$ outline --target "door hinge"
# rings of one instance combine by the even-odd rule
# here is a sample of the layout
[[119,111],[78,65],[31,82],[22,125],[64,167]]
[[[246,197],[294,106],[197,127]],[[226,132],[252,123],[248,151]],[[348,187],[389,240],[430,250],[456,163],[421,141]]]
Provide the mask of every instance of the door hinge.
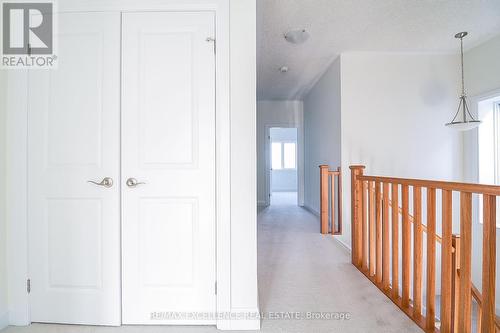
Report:
[[213,49],[215,54],[216,52],[216,42],[215,38],[211,37],[207,37],[206,40],[208,42],[213,42],[214,47]]
[[217,295],[217,281],[215,281],[215,295]]
[[27,290],[28,295],[31,291],[31,280],[29,279],[27,279],[27,285],[26,283]]

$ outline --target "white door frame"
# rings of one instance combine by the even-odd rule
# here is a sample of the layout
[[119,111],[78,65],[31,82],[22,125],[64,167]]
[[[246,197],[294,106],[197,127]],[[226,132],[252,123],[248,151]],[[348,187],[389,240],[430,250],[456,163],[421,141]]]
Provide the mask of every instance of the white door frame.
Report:
[[[230,219],[231,215],[230,202],[230,108],[229,15],[229,0],[167,0],[160,2],[153,0],[145,0],[140,2],[129,0],[106,0],[96,1],[77,0],[58,3],[58,12],[114,11],[118,12],[131,11],[214,11],[216,19],[216,38],[217,42],[216,65],[216,212],[217,304],[217,313],[231,313],[231,269],[230,262],[231,256]],[[9,324],[22,326],[31,324],[29,310],[29,297],[26,286],[29,275],[28,266],[27,181],[27,96],[28,78],[26,70],[8,70],[7,74],[6,133],[6,158],[7,162],[6,177],[7,267],[7,276],[9,288]],[[231,327],[230,320],[217,317],[217,327],[222,329]]]
[[304,143],[304,135],[302,125],[292,122],[281,122],[279,123],[267,124],[265,127],[265,164],[266,170],[265,175],[266,187],[266,200],[265,202],[266,206],[270,206],[271,184],[270,174],[271,168],[271,160],[270,156],[271,152],[270,139],[270,128],[297,128],[297,206],[304,206],[304,149],[303,151]]

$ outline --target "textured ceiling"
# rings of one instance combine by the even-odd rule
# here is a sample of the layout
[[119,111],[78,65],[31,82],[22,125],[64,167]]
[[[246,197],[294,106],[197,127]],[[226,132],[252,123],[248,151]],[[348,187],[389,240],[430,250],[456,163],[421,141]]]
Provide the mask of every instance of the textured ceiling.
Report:
[[[258,100],[280,100],[301,99],[333,60],[342,52],[355,51],[449,53],[459,51],[457,40],[453,37],[456,32],[468,30],[469,36],[464,39],[465,49],[478,45],[500,33],[500,0],[257,0],[257,36]],[[296,28],[306,28],[311,34],[310,40],[300,45],[289,44],[283,37],[284,32]],[[289,67],[288,73],[280,73],[279,68],[284,65]]]

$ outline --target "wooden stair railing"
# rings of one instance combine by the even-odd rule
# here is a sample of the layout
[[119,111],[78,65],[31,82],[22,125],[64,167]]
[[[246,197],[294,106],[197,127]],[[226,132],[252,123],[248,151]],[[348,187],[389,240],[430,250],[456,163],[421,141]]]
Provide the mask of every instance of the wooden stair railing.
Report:
[[[454,274],[452,278],[452,289],[454,292],[452,295],[452,303],[457,314],[459,313],[458,304],[457,297],[459,288],[460,260],[459,252],[460,250],[460,236],[453,233],[452,240],[452,246],[453,258],[452,256],[453,270]],[[476,332],[481,332],[481,318],[482,296],[478,289],[471,282],[471,294],[473,299],[475,300],[478,307],[477,321]],[[495,326],[496,332],[500,332],[500,316],[496,316],[495,322]],[[458,315],[454,315],[453,325],[457,326]],[[438,235],[436,235],[436,243],[442,243],[442,238]],[[423,233],[427,233],[427,227],[423,224],[421,225]],[[409,215],[409,221],[414,224],[414,217],[411,215]],[[401,215],[403,212],[401,207],[398,207],[399,214]],[[392,207],[392,203],[389,199],[389,206]],[[452,331],[459,331],[457,329]]]
[[[336,171],[330,170],[328,165],[320,165],[320,217],[321,233],[323,234],[342,235],[342,178],[341,169],[339,166]],[[337,227],[335,227],[335,201],[337,197]],[[335,182],[337,185],[337,194],[335,194]]]
[[[472,298],[479,304],[479,333],[494,333],[498,326],[495,311],[496,241],[496,200],[500,193],[500,186],[399,178],[368,176],[364,175],[364,166],[351,166],[351,177],[352,263],[418,325],[426,332],[472,332]],[[482,275],[483,295],[471,282],[472,228],[472,194],[479,195],[483,200],[483,242]],[[441,293],[439,323],[436,323],[436,244],[441,245]],[[452,208],[453,192],[460,192],[460,234],[452,235]],[[442,229],[441,236],[436,234],[436,197],[441,193],[441,206]],[[426,277],[423,276],[423,246],[426,246]],[[426,204],[425,220],[427,224],[422,224],[423,219],[422,204],[423,199]],[[427,242],[423,244],[423,232],[427,233]],[[424,292],[426,301],[424,310],[423,300]],[[427,288],[422,287],[425,278]],[[402,272],[400,281],[399,270],[400,266]],[[413,217],[409,212],[413,206]],[[427,195],[422,196],[424,189]]]
[[[442,243],[442,239],[439,235],[435,235],[436,239],[436,242],[441,244]],[[425,233],[427,233],[427,226],[423,224],[421,224],[422,231]],[[414,223],[414,219],[413,215],[410,214],[409,217],[409,222]],[[398,210],[399,214],[402,215],[403,213],[403,211],[401,207],[399,205]],[[392,203],[389,199],[389,207],[392,207]]]
[[[454,272],[455,272],[453,284],[455,292],[455,295],[458,291],[458,287],[460,283],[460,257],[458,254],[460,251],[460,238],[458,235],[454,235],[454,247],[455,251],[454,256]],[[481,324],[482,304],[482,294],[472,282],[471,285],[471,291],[472,299],[476,302],[477,306],[477,315],[476,332],[481,332],[482,330]],[[496,315],[495,318],[495,332],[500,332],[500,316]],[[459,304],[459,301],[454,304]],[[456,295],[454,300],[456,302]],[[460,314],[460,312],[457,313]]]

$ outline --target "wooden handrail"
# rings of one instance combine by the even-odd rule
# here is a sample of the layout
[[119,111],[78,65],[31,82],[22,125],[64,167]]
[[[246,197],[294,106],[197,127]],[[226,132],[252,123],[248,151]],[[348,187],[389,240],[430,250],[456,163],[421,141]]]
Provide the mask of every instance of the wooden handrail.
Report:
[[472,285],[471,288],[472,295],[476,302],[477,302],[478,306],[481,306],[482,302],[482,298],[481,294],[477,288],[476,289],[475,285]]
[[416,186],[439,189],[444,190],[457,191],[482,194],[487,194],[495,196],[500,196],[500,186],[494,185],[479,184],[467,183],[453,182],[430,180],[399,178],[379,176],[369,176],[363,175],[356,178],[361,181],[376,181],[386,183]]
[[[351,205],[352,263],[406,314],[426,332],[470,333],[472,329],[472,299],[476,300],[479,306],[478,331],[482,333],[492,333],[500,330],[500,318],[495,314],[496,246],[496,201],[500,193],[500,186],[430,180],[372,176],[364,175],[364,166],[351,166]],[[472,283],[472,194],[478,194],[483,200],[482,295]],[[454,192],[460,192],[460,234],[452,234],[454,215],[453,206]],[[436,325],[436,271],[440,271],[441,289],[439,325]],[[440,201],[441,235],[436,235],[437,203]],[[436,261],[436,242],[441,244],[441,261]],[[425,290],[423,287],[423,256],[426,256]],[[426,310],[423,314],[422,299],[426,299]],[[428,235],[425,245],[422,236],[423,231]],[[438,192],[442,200],[436,201]]]
[[[473,283],[471,286],[471,292],[472,296],[476,302],[478,306],[479,309],[481,309],[482,305],[482,295],[481,293]],[[499,331],[500,331],[500,316],[496,315],[495,322],[496,330]],[[478,332],[480,332],[481,331],[480,326],[480,315],[478,318],[479,325]]]

